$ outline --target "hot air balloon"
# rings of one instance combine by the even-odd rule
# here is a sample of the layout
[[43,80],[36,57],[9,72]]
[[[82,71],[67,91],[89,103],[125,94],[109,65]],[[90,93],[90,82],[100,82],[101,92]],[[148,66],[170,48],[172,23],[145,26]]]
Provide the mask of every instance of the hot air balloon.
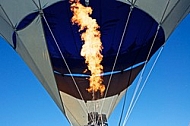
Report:
[[33,72],[71,124],[74,126],[107,126],[107,120],[116,106],[136,77],[150,59],[165,42],[177,26],[190,11],[190,4],[189,0],[153,0],[149,1],[145,0],[81,0],[80,2],[85,6],[90,6],[93,10],[92,16],[97,22],[100,27],[101,37],[103,48],[102,52],[103,58],[102,62],[103,72],[101,75],[106,89],[103,97],[99,92],[95,93],[95,98],[86,90],[89,86],[89,80],[90,72],[83,73],[87,67],[85,60],[80,54],[83,43],[80,37],[81,33],[78,26],[73,24],[71,21],[73,14],[70,7],[71,3],[67,0],[19,0],[15,1],[9,0],[0,0],[0,36],[6,40],[22,58]]

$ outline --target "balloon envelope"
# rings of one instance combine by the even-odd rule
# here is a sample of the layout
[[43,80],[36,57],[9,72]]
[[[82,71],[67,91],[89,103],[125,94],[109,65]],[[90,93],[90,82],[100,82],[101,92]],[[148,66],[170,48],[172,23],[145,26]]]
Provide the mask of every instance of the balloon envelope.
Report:
[[[0,34],[15,50],[23,59],[31,69],[51,96],[55,102],[71,123],[73,126],[85,125],[89,122],[88,117],[89,113],[94,112],[94,106],[96,106],[96,112],[106,115],[107,119],[110,115],[112,111],[124,94],[128,87],[133,81],[143,67],[145,62],[150,59],[153,54],[162,46],[180,21],[189,13],[189,8],[190,2],[187,0],[173,0],[168,2],[164,0],[158,1],[155,0],[150,2],[143,0],[138,0],[133,3],[133,1],[119,0],[90,0],[89,5],[93,10],[92,17],[97,20],[100,27],[102,44],[103,44],[103,59],[102,64],[104,68],[103,79],[105,85],[108,91],[103,99],[98,92],[96,95],[97,100],[92,100],[92,94],[88,93],[87,90],[89,83],[87,79],[91,73],[82,73],[87,68],[84,59],[80,54],[80,51],[83,43],[80,38],[81,32],[78,32],[79,28],[71,23],[72,12],[70,10],[70,4],[68,0],[63,1],[57,0],[41,0],[39,3],[37,0],[29,1],[19,0],[15,2],[10,0],[0,0]],[[81,4],[85,5],[85,1],[81,0]],[[118,53],[117,61],[115,62],[117,54]],[[120,49],[118,54],[119,47]]]

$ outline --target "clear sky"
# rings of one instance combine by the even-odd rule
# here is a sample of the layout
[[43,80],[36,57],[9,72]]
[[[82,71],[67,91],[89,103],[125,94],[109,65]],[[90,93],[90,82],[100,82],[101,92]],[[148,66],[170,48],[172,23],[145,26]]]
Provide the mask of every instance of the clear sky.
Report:
[[[188,15],[186,19],[182,22],[169,38],[159,59],[134,109],[128,121],[127,126],[188,126],[190,123],[190,15]],[[4,41],[0,38],[0,101],[0,126],[70,126],[61,112],[33,74],[14,50]],[[121,111],[121,104],[115,109],[115,110],[109,120],[109,126],[118,126],[119,114]],[[129,94],[132,93],[133,86],[129,89]],[[148,66],[151,66],[152,60]],[[128,99],[126,103],[130,103]]]

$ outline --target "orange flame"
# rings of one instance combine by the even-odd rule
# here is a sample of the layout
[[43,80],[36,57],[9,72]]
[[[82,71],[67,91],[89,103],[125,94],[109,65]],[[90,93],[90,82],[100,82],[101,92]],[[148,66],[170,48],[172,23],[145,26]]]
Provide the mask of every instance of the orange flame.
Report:
[[85,63],[87,64],[88,68],[91,72],[91,75],[89,79],[90,83],[90,87],[86,90],[89,92],[95,92],[100,91],[100,92],[102,96],[105,90],[105,85],[103,85],[103,80],[101,76],[103,69],[103,65],[102,67],[101,62],[103,57],[101,53],[103,46],[102,48],[102,43],[100,39],[101,36],[100,31],[98,31],[99,26],[98,25],[95,19],[93,19],[89,16],[92,14],[92,10],[90,7],[86,7],[81,4],[80,5],[80,0],[70,0],[71,4],[72,2],[71,9],[72,13],[73,11],[73,16],[71,20],[73,23],[78,24],[79,27],[80,25],[80,30],[78,31],[84,30],[84,31],[81,36],[81,38],[84,42],[84,43],[81,50],[81,57],[82,55],[85,59]]

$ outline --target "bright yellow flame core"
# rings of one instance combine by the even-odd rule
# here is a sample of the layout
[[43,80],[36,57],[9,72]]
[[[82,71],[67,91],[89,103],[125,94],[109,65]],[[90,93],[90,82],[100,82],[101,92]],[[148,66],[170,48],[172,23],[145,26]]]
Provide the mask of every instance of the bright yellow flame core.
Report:
[[103,80],[101,75],[103,70],[103,65],[102,67],[101,62],[103,57],[101,53],[103,46],[102,48],[102,43],[100,37],[101,37],[101,33],[98,30],[99,27],[95,19],[92,19],[89,15],[93,14],[92,13],[92,9],[89,7],[85,7],[81,4],[80,4],[79,0],[71,0],[72,5],[71,6],[71,11],[73,12],[73,16],[71,20],[74,23],[78,24],[80,27],[80,31],[82,30],[86,31],[82,33],[81,38],[84,42],[84,43],[81,50],[81,57],[82,55],[85,59],[85,63],[87,64],[88,68],[91,72],[91,75],[89,79],[90,83],[90,87],[86,90],[89,92],[95,92],[100,91],[100,92],[102,96],[105,90],[105,85],[103,85]]

